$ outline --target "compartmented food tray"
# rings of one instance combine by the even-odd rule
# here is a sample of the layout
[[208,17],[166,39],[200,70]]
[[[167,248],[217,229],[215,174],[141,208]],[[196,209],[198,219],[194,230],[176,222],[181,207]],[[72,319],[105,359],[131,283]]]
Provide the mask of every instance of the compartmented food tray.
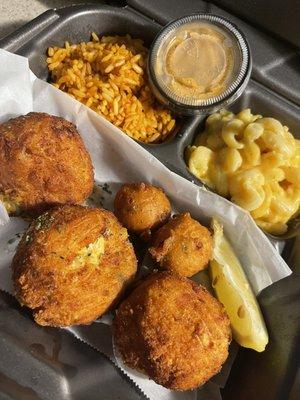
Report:
[[[249,106],[256,113],[273,116],[288,126],[297,138],[300,134],[300,101],[298,87],[299,77],[292,64],[286,63],[287,54],[294,54],[295,49],[274,40],[215,6],[200,1],[174,8],[162,6],[161,13],[153,13],[152,5],[158,2],[149,2],[149,7],[141,2],[132,1],[132,6],[123,8],[104,6],[76,6],[58,10],[50,10],[0,42],[0,47],[27,57],[32,70],[40,79],[48,80],[45,50],[54,45],[62,45],[67,40],[72,43],[88,40],[92,31],[102,34],[129,34],[134,37],[143,39],[148,48],[164,22],[169,19],[197,11],[208,11],[228,18],[239,26],[247,36],[251,46],[254,66],[252,77],[246,90],[237,102],[230,108],[233,112]],[[119,372],[114,372],[108,361],[94,351],[76,343],[63,332],[53,333],[54,329],[42,329],[24,317],[15,302],[2,293],[1,319],[1,334],[4,339],[1,343],[1,352],[5,361],[1,366],[0,385],[0,397],[16,399],[31,395],[36,384],[31,376],[25,376],[22,368],[14,365],[14,354],[20,356],[27,368],[50,378],[42,384],[43,398],[94,398],[97,392],[103,390],[106,398],[139,398],[140,394],[125,381],[119,379]],[[271,344],[264,353],[258,354],[241,349],[223,393],[223,399],[287,399],[297,393],[297,362],[300,356],[297,344],[300,301],[299,296],[300,281],[299,276],[300,258],[299,237],[284,244],[283,256],[294,271],[293,275],[267,289],[260,295],[259,300],[269,328]],[[184,148],[193,142],[194,137],[202,128],[205,117],[179,118],[175,133],[163,144],[140,144],[173,171],[192,181],[201,184],[187,169],[184,159]],[[48,346],[49,337],[54,338],[52,348],[54,355],[56,343],[62,343],[64,364],[53,357],[45,358],[43,346]],[[281,69],[269,68],[270,74],[263,73],[276,55],[282,58]],[[30,337],[35,337],[35,348],[20,336],[20,325]],[[79,364],[91,372],[72,376],[72,368],[77,369]],[[91,379],[92,383],[81,392],[80,386],[85,379]],[[104,363],[98,365],[99,356]],[[271,388],[266,382],[272,382]]]

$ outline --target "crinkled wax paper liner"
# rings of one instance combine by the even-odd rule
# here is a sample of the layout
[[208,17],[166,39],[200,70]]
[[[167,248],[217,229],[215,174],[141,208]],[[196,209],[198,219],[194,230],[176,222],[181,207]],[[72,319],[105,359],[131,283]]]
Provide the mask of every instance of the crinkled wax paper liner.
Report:
[[194,217],[207,222],[213,217],[217,217],[224,226],[224,230],[239,257],[247,275],[256,294],[272,283],[289,275],[291,271],[263,233],[256,225],[249,214],[220,196],[205,190],[171,172],[148,152],[117,128],[103,118],[74,99],[47,83],[36,78],[28,68],[28,60],[0,49],[0,120],[33,110],[46,112],[63,117],[75,123],[91,155],[95,171],[95,177],[97,181],[122,182],[130,180],[145,180],[163,187],[171,199],[174,206],[178,211],[190,211]]
[[[256,225],[249,214],[220,196],[205,190],[171,172],[148,152],[106,120],[74,99],[45,82],[37,79],[29,69],[27,59],[0,49],[0,122],[12,117],[32,111],[45,112],[63,117],[72,122],[76,125],[91,155],[95,172],[95,178],[97,182],[108,182],[118,184],[122,182],[144,180],[162,187],[170,198],[174,207],[178,212],[189,211],[196,218],[207,223],[213,217],[217,217],[224,226],[224,230],[239,257],[251,284],[256,294],[269,285],[289,275],[291,271],[267,238]],[[17,218],[13,218],[8,221],[6,212],[0,206],[0,287],[6,291],[12,291],[9,264],[19,238],[17,234],[26,227],[27,223]],[[88,327],[74,328],[73,334],[77,333],[94,329],[95,323]]]

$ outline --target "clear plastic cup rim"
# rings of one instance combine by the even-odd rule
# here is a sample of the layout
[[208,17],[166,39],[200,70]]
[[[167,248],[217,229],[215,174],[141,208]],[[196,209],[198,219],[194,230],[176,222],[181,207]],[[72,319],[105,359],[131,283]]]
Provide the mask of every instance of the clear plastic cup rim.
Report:
[[[210,14],[193,14],[173,21],[161,30],[153,41],[149,54],[148,67],[150,82],[154,88],[154,91],[163,102],[176,109],[181,110],[185,109],[205,110],[214,108],[218,105],[221,107],[234,101],[242,92],[245,88],[249,80],[252,65],[249,45],[243,33],[233,24],[224,18]],[[154,66],[157,61],[157,55],[163,40],[173,31],[185,24],[197,21],[204,22],[210,22],[222,29],[227,33],[229,32],[236,40],[236,46],[240,47],[241,59],[238,76],[234,80],[221,94],[207,99],[197,100],[191,98],[178,96],[165,84],[158,79],[156,75]]]

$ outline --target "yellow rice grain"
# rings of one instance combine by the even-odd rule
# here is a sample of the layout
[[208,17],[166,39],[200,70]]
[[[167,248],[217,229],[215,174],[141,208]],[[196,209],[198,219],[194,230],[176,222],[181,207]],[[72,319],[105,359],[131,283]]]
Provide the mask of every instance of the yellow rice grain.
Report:
[[132,67],[138,74],[142,74],[143,73],[143,69],[136,64],[133,64]]
[[169,110],[157,103],[149,87],[146,71],[147,57],[148,50],[143,46],[143,42],[138,39],[132,39],[129,35],[123,36],[106,36],[100,37],[93,31],[91,41],[72,44],[65,42],[65,46],[61,48],[55,46],[48,48],[46,61],[54,85],[100,114],[116,125],[128,135],[137,140],[151,143],[164,141],[174,129],[176,123]]
[[48,48],[48,53],[49,57],[52,57],[54,54],[54,49],[51,47]]

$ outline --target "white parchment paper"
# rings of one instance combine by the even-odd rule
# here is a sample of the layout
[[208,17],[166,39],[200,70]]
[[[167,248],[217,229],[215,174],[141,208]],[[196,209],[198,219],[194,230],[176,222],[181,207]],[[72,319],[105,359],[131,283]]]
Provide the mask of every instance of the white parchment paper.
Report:
[[[145,181],[163,187],[177,212],[188,211],[201,222],[208,223],[212,217],[217,217],[224,226],[224,231],[234,248],[242,264],[256,294],[269,285],[289,275],[291,271],[269,240],[255,224],[249,214],[225,199],[198,186],[171,172],[148,152],[110,123],[74,99],[45,82],[38,79],[30,70],[26,59],[0,49],[0,122],[31,111],[44,112],[62,117],[74,123],[81,134],[87,148],[91,155],[94,167],[96,185],[107,183],[115,191],[121,183],[131,181]],[[0,289],[12,293],[10,264],[21,233],[25,230],[28,223],[20,218],[9,218],[4,208],[0,203]],[[180,399],[184,400],[217,398],[214,389],[214,384],[208,384],[204,389],[208,391],[205,396],[200,396],[194,391],[183,393],[176,393],[165,389],[146,378],[136,375],[131,371],[126,371],[146,395],[152,400]],[[114,358],[106,337],[103,347],[99,338],[97,344],[89,342],[88,335],[99,323],[83,328],[74,328],[73,333],[97,349]],[[104,207],[110,208],[113,196],[102,191]],[[209,397],[208,392],[214,393]]]

